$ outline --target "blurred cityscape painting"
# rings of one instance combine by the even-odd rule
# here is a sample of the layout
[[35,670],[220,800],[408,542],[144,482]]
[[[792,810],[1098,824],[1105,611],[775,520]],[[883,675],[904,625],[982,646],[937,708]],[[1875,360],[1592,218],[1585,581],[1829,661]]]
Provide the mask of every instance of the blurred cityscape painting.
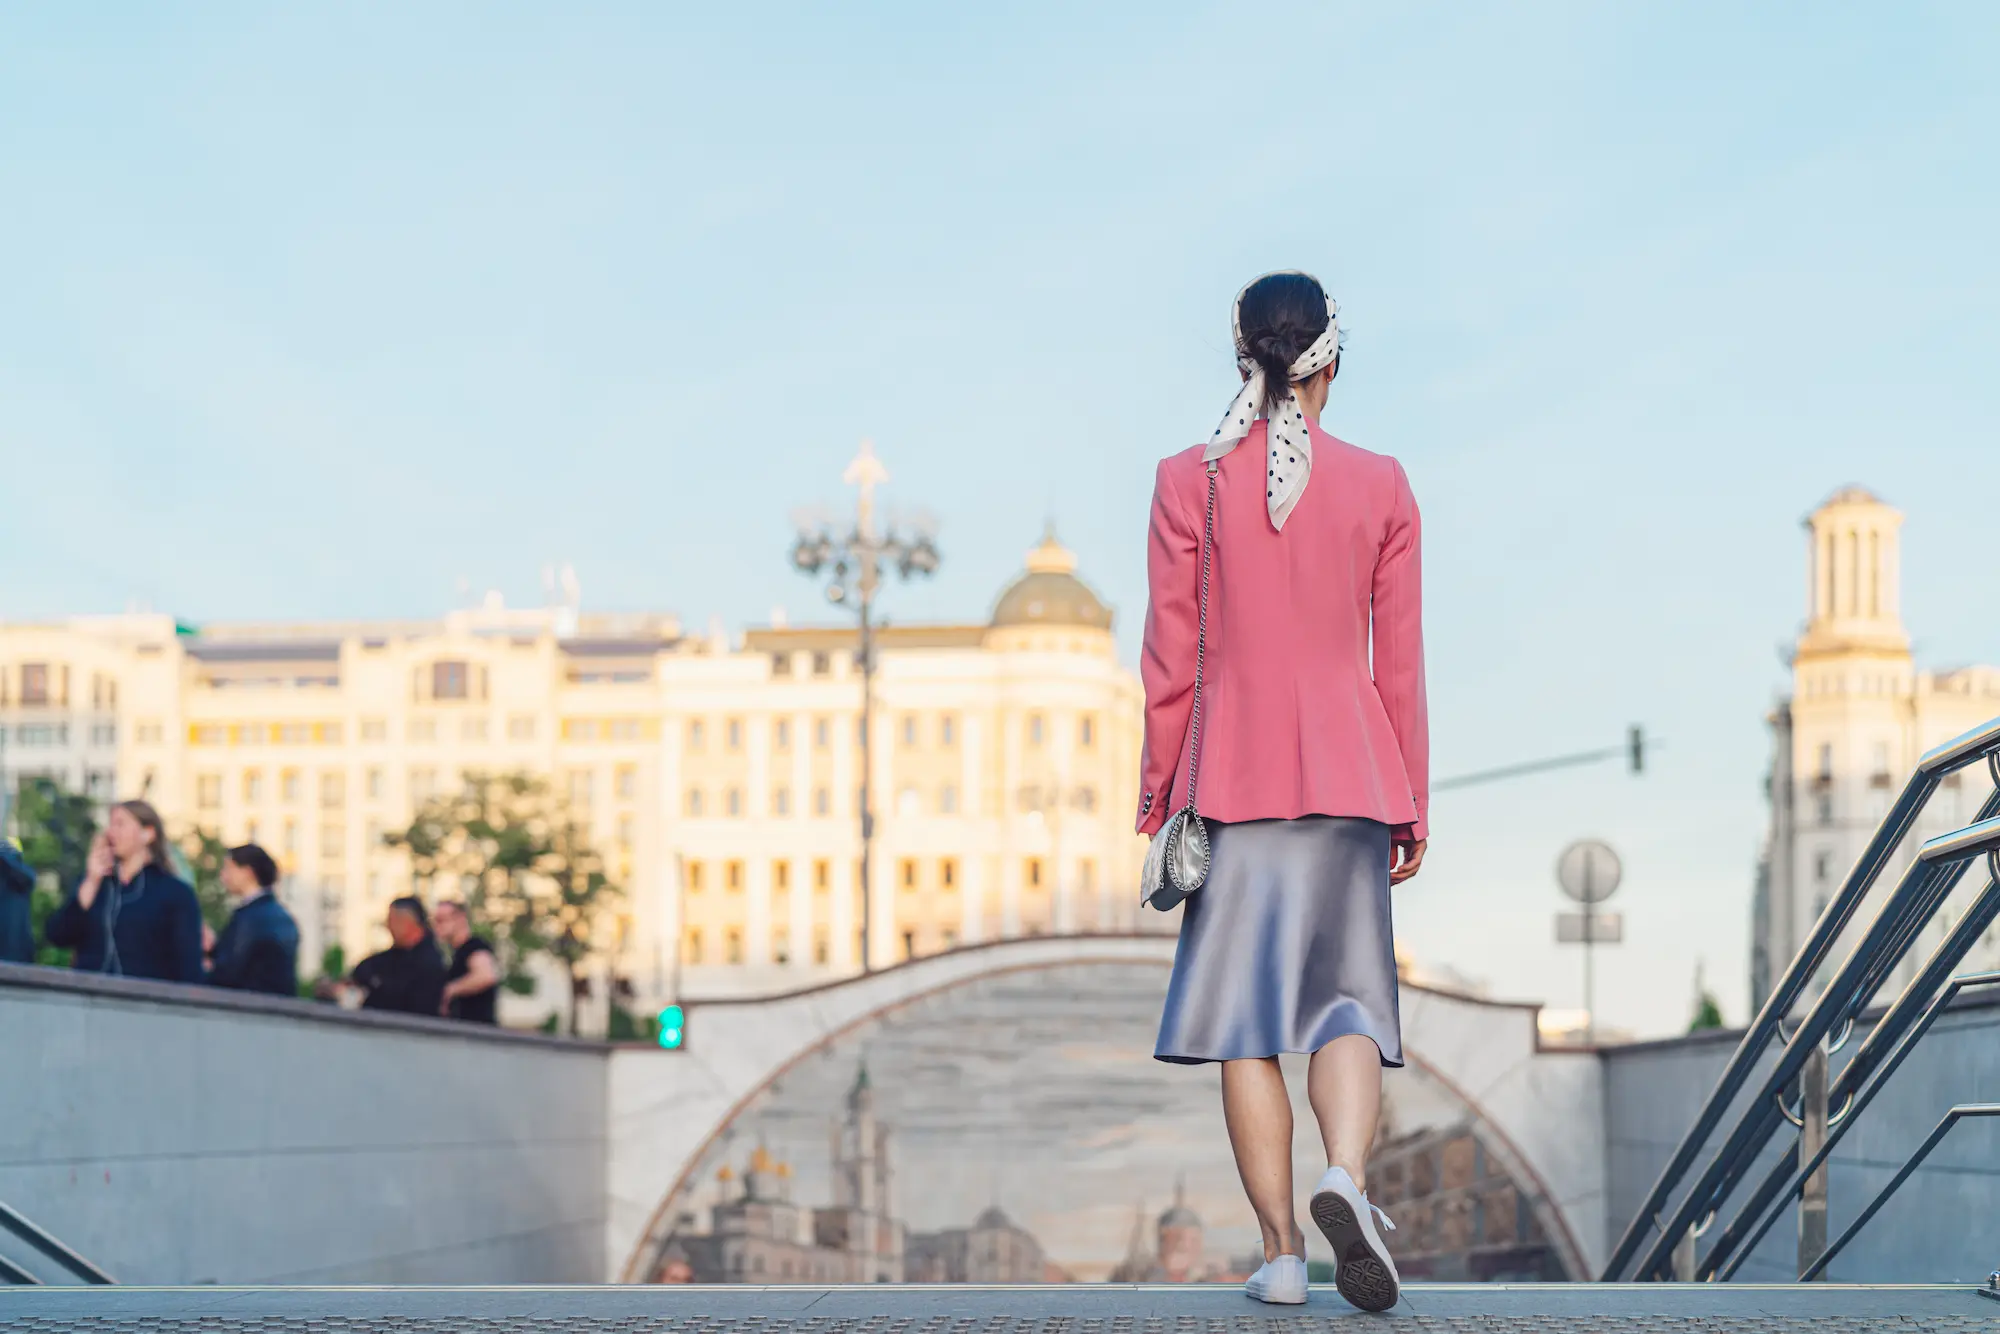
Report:
[[[671,1231],[659,1248],[653,1275],[658,1282],[1238,1282],[1261,1262],[1260,1239],[1229,1154],[1214,1069],[1162,1064],[1149,1058],[1166,974],[1157,965],[1095,963],[990,977],[918,1000],[848,1033],[787,1070],[713,1140],[668,1207]],[[1543,1230],[1542,1202],[1510,1176],[1464,1105],[1416,1066],[1388,1074],[1384,1123],[1371,1166],[1372,1192],[1399,1224],[1389,1241],[1406,1277],[1491,1281],[1570,1278]],[[1304,1200],[1325,1165],[1299,1071],[1294,1069],[1296,1187]]]

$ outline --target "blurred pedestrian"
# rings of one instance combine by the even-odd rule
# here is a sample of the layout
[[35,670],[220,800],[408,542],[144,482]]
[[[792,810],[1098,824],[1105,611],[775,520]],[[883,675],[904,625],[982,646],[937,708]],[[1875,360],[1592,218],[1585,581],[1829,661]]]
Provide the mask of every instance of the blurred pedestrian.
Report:
[[259,845],[247,844],[228,850],[220,870],[221,883],[236,905],[231,917],[213,944],[209,981],[213,986],[291,997],[297,996],[297,956],[300,936],[295,920],[272,892],[280,874],[273,858]]
[[452,951],[442,995],[441,1013],[475,1023],[497,1024],[497,1002],[500,978],[496,955],[490,942],[473,932],[465,905],[449,899],[438,904],[433,915],[437,937]]
[[192,983],[204,981],[201,909],[191,886],[173,874],[166,835],[158,813],[147,801],[131,800],[112,806],[104,829],[92,842],[81,883],[44,925],[48,944],[73,950],[73,967],[81,971]]
[[31,900],[36,881],[35,873],[10,841],[0,837],[0,962],[33,963],[35,954],[31,915]]
[[352,981],[366,993],[361,1008],[436,1017],[440,1013],[445,979],[445,965],[422,902],[414,897],[401,897],[390,902],[386,924],[393,943],[389,949],[362,959],[351,972]]

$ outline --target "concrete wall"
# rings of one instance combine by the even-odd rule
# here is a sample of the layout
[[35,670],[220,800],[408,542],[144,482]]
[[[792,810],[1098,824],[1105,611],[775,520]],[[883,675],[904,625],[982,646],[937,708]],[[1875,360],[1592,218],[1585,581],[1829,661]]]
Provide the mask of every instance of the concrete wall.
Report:
[[[1962,1121],[1829,1269],[1830,1279],[1857,1282],[1980,1282],[2000,1264],[2000,1120]],[[1829,1236],[1837,1238],[1918,1147],[1953,1103],[2000,1101],[2000,996],[1963,1004],[1942,1018],[1843,1139],[1833,1158],[1829,1180]],[[1613,1242],[1636,1211],[1736,1047],[1740,1034],[1729,1033],[1610,1050],[1604,1055],[1608,1199]],[[1785,1281],[1796,1277],[1797,1219],[1788,1211],[1737,1275],[1738,1281]],[[1833,1061],[1836,1072],[1867,1035],[1866,1022]],[[1791,1141],[1788,1126],[1763,1159],[1768,1165]]]
[[[604,1048],[423,1020],[345,1013],[325,1005],[0,965],[0,1197],[125,1283],[598,1282],[605,1276],[606,1065]],[[0,1252],[26,1262],[27,1250],[0,1232]]]

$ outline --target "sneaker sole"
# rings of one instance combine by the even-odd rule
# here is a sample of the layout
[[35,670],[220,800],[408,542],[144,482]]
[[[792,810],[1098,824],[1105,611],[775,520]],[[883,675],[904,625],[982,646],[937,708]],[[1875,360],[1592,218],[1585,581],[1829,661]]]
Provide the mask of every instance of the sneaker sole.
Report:
[[1340,1295],[1356,1308],[1370,1312],[1387,1311],[1396,1305],[1400,1294],[1397,1280],[1371,1245],[1346,1199],[1330,1191],[1315,1194],[1310,1205],[1310,1214],[1334,1250],[1336,1262],[1335,1286]]

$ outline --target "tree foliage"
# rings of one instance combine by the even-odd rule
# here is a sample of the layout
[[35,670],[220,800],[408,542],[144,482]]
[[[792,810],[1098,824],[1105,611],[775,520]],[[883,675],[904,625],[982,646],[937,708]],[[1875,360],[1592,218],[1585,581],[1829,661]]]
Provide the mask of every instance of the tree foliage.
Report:
[[228,845],[214,833],[198,827],[190,827],[178,841],[174,857],[180,873],[194,888],[205,923],[218,932],[225,926],[233,907],[221,882],[221,868],[228,851]]
[[526,964],[536,955],[544,955],[564,971],[570,982],[569,1029],[576,1032],[578,999],[587,992],[586,965],[606,944],[601,919],[622,890],[609,879],[602,857],[592,845],[587,828],[553,796],[546,779],[523,773],[499,774],[467,773],[458,791],[426,802],[406,829],[386,834],[385,843],[408,850],[419,887],[429,886],[432,897],[458,895],[464,898],[471,917],[492,937],[505,985],[519,994],[533,989]]
[[85,794],[68,791],[58,780],[38,777],[21,782],[13,809],[14,828],[24,861],[37,873],[37,884],[31,896],[31,920],[37,944],[36,963],[65,967],[70,961],[70,951],[43,944],[45,920],[59,908],[64,898],[82,879],[89,848],[99,829],[95,802]]

